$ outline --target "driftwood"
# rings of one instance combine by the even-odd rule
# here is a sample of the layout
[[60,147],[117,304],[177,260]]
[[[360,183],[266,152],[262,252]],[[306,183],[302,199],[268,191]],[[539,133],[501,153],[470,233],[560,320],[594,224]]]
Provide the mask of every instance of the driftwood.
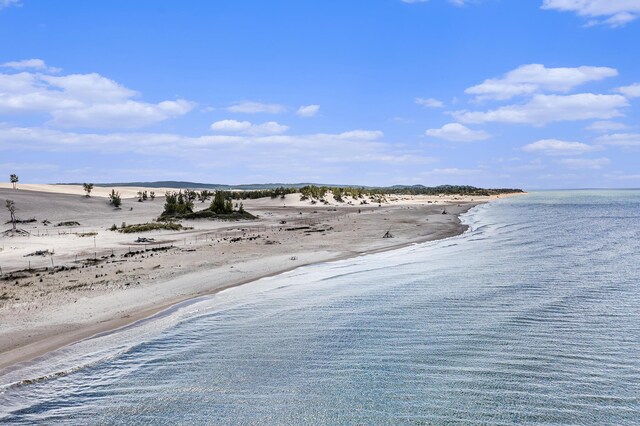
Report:
[[22,229],[10,229],[3,232],[0,235],[9,237],[20,236],[26,236],[30,235],[30,233]]
[[388,230],[383,236],[383,238],[393,238],[393,236]]

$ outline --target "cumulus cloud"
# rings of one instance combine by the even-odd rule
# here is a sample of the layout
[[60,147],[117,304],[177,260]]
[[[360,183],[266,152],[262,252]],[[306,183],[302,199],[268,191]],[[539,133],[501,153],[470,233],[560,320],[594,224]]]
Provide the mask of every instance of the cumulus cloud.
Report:
[[228,119],[215,122],[211,125],[211,129],[220,133],[242,133],[256,135],[271,135],[280,134],[286,132],[289,128],[288,126],[280,124],[274,121],[271,121],[260,124],[254,124],[248,121],[230,120]]
[[492,136],[488,133],[481,130],[475,131],[459,123],[449,123],[438,129],[430,129],[425,132],[425,135],[449,141],[460,142],[468,142],[486,140]]
[[226,119],[215,122],[210,126],[212,130],[220,132],[226,132],[235,133],[244,131],[248,129],[252,126],[252,123],[248,121],[241,121],[229,119]]
[[595,150],[596,148],[590,145],[579,142],[572,142],[553,139],[543,139],[545,140],[540,140],[522,147],[522,151],[533,153],[540,153],[548,155],[572,155],[590,152]]
[[315,116],[319,111],[320,107],[320,105],[315,105],[311,104],[313,105],[300,106],[297,111],[296,114],[301,117],[307,118]]
[[617,146],[628,147],[640,147],[640,133],[616,133],[614,134],[604,135],[597,138],[596,141],[604,144]]
[[514,70],[510,71],[500,78],[487,79],[481,84],[466,89],[465,93],[475,95],[477,99],[507,100],[516,96],[531,95],[541,92],[558,92],[565,93],[580,85],[593,81],[600,80],[618,75],[618,71],[614,68],[586,66],[571,68],[547,68],[541,64],[530,64],[520,66]]
[[543,0],[542,9],[569,12],[573,12],[583,17],[589,18],[587,25],[608,25],[612,27],[617,27],[622,26],[636,19],[640,14],[640,3],[636,0]]
[[269,104],[257,102],[249,101],[245,101],[239,102],[233,104],[226,109],[230,112],[251,114],[262,113],[277,114],[282,113],[286,111],[286,107],[282,105],[278,104]]
[[382,131],[358,130],[352,130],[354,131],[349,131],[341,133],[338,136],[339,139],[348,140],[350,139],[355,140],[367,140],[371,141],[379,139],[383,137],[384,135]]
[[622,116],[621,108],[629,106],[627,99],[620,95],[606,95],[587,93],[569,95],[535,95],[527,102],[523,104],[508,105],[496,109],[483,112],[465,111],[457,111],[452,114],[456,119],[464,123],[480,123],[493,122],[527,124],[541,126],[551,122],[574,121],[594,119],[605,120]]
[[636,98],[640,97],[640,83],[634,83],[634,84],[627,86],[620,87],[616,89],[617,92],[622,94],[628,98]]
[[[96,73],[58,76],[40,72],[22,71],[14,74],[0,73],[0,114],[23,114],[44,113],[51,117],[50,124],[67,127],[110,128],[133,128],[146,126],[185,114],[192,109],[193,104],[185,100],[165,101],[157,103],[150,103],[134,100],[138,93]],[[26,65],[23,60],[13,64],[14,68],[32,68],[50,70],[44,63],[37,60],[29,60]]]
[[57,72],[61,70],[58,68],[50,67],[41,59],[24,59],[26,60],[14,61],[6,62],[0,65],[0,67],[14,69],[19,70],[30,69],[42,71]]
[[575,159],[563,159],[559,161],[559,164],[569,168],[578,169],[601,169],[611,163],[610,159],[605,157],[600,158],[590,159],[581,158]]
[[421,98],[419,97],[415,99],[415,103],[422,106],[429,108],[440,108],[444,107],[444,103],[441,101],[437,99],[433,98]]
[[605,121],[598,121],[594,122],[585,129],[597,132],[605,132],[610,131],[627,129],[629,127],[624,124],[618,122],[603,120]]
[[248,171],[268,169],[268,176],[289,176],[293,169],[298,170],[300,177],[309,177],[309,158],[313,159],[314,173],[328,173],[340,169],[348,176],[352,176],[354,162],[372,165],[371,169],[384,168],[386,174],[395,169],[404,171],[406,165],[434,163],[437,159],[426,155],[422,152],[409,147],[400,147],[382,140],[382,132],[374,130],[355,130],[338,133],[321,133],[290,135],[254,134],[246,133],[190,136],[168,133],[128,132],[106,133],[78,133],[44,128],[6,127],[0,126],[0,152],[19,149],[46,152],[86,152],[118,154],[139,154],[170,158],[174,160],[178,157],[182,158],[184,164],[198,164],[205,163],[217,170],[231,165],[246,176]]

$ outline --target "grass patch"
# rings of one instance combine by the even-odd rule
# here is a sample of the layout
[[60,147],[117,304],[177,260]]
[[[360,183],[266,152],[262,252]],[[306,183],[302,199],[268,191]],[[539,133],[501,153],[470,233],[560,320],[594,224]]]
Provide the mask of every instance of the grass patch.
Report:
[[206,209],[201,211],[185,214],[180,217],[186,219],[202,219],[225,220],[249,220],[256,219],[255,216],[245,211],[244,212],[234,211],[230,213],[216,213],[208,209]]
[[122,233],[130,233],[145,232],[159,230],[172,230],[176,231],[185,229],[181,224],[173,222],[154,222],[150,223],[127,225],[117,230]]

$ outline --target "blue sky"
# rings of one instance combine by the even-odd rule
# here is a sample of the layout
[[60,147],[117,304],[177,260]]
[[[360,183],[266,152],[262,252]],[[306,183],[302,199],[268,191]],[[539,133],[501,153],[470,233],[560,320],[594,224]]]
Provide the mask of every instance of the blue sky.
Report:
[[23,182],[94,182],[184,180],[217,183],[312,182],[372,185],[415,184],[470,184],[480,186],[537,188],[640,187],[640,54],[640,0],[348,0],[111,1],[107,2],[68,1],[0,0],[0,174],[17,173]]

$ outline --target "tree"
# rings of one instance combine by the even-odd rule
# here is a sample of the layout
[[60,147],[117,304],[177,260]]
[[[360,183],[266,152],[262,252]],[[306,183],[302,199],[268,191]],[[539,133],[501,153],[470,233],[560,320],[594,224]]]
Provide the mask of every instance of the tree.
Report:
[[12,183],[14,191],[16,188],[17,190],[17,184],[19,180],[19,177],[15,174],[11,174],[10,177],[10,182]]
[[83,188],[86,193],[86,197],[90,197],[90,194],[93,188],[94,188],[94,184],[92,183],[83,183]]
[[212,202],[210,208],[210,210],[217,214],[227,214],[233,212],[233,206],[231,200],[227,198],[227,194],[223,191],[220,190],[216,191]]
[[16,231],[16,224],[15,209],[15,204],[13,200],[8,200],[7,198],[6,203],[6,207],[10,213],[12,225],[13,227],[13,231]]
[[111,194],[109,194],[109,201],[115,208],[119,208],[121,205],[121,198],[120,193],[115,191],[113,188]]

